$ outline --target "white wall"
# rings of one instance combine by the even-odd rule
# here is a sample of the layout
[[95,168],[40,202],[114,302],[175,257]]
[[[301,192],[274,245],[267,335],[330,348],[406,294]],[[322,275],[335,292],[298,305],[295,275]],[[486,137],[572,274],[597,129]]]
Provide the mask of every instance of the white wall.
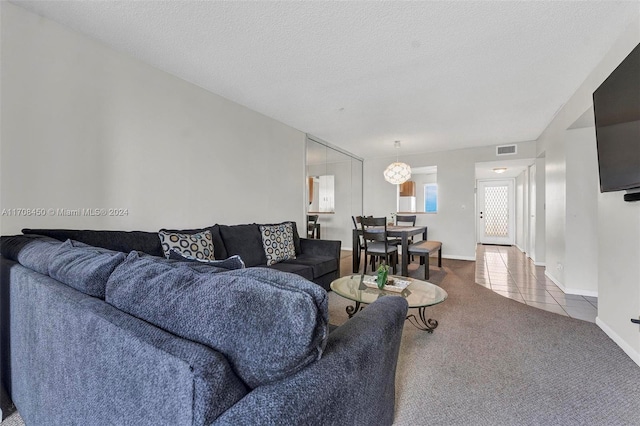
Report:
[[[640,328],[630,322],[630,318],[637,318],[640,313],[640,225],[640,203],[626,203],[622,201],[623,192],[598,194],[597,229],[579,229],[580,234],[591,232],[597,235],[597,243],[593,249],[598,251],[598,325],[633,359],[640,365]],[[635,20],[627,28],[598,65],[557,114],[539,138],[537,151],[546,155],[546,239],[547,272],[562,285],[566,284],[565,274],[555,268],[558,261],[568,267],[580,267],[583,260],[565,265],[567,246],[574,247],[581,238],[594,238],[578,234],[572,228],[567,231],[565,225],[569,214],[579,209],[567,208],[566,202],[575,203],[575,198],[566,196],[566,190],[573,191],[573,183],[567,183],[567,174],[572,175],[572,170],[567,171],[567,155],[575,155],[571,147],[567,148],[566,140],[573,137],[568,129],[585,111],[592,107],[592,93],[610,74],[640,41],[640,10]],[[589,223],[593,218],[582,218]],[[596,139],[591,134],[591,144]]]
[[546,149],[545,165],[544,172],[546,181],[545,188],[545,201],[546,209],[545,213],[546,267],[545,273],[559,286],[564,286],[565,248],[566,235],[565,231],[566,195],[566,163],[564,145],[564,139],[559,139],[557,143],[549,145]]
[[161,71],[48,20],[2,1],[1,56],[2,63],[1,162],[1,208],[127,208],[129,215],[122,217],[2,217],[1,234],[18,233],[22,227],[34,227],[156,230],[162,227],[178,228],[197,227],[220,223],[229,224],[294,220],[304,226],[305,134]]
[[598,235],[599,249],[598,276],[598,313],[597,324],[640,366],[640,327],[630,322],[631,318],[639,319],[640,313],[640,202],[624,202],[622,192],[598,194]]
[[[475,162],[497,161],[495,146],[488,147],[464,149],[451,151],[423,153],[400,156],[400,161],[404,161],[412,167],[437,166],[438,200],[438,214],[417,214],[417,225],[428,225],[428,239],[443,241],[443,257],[467,260],[475,260],[476,233],[475,198]],[[395,160],[395,157],[364,159],[364,215],[389,216],[391,212],[395,212],[397,187],[383,180],[383,172],[388,165]],[[535,142],[518,143],[517,154],[508,159],[530,158],[535,156]]]
[[546,265],[546,220],[545,216],[546,206],[545,200],[546,196],[546,177],[544,171],[546,162],[544,157],[538,157],[535,162],[536,166],[536,198],[535,215],[536,225],[535,248],[535,258],[534,263],[537,265],[542,266]]
[[598,290],[598,255],[599,251],[597,230],[598,226],[598,194],[599,190],[598,171],[595,134],[594,127],[565,131],[566,169],[566,234],[571,237],[566,239],[565,274],[564,291],[568,293],[597,296]]

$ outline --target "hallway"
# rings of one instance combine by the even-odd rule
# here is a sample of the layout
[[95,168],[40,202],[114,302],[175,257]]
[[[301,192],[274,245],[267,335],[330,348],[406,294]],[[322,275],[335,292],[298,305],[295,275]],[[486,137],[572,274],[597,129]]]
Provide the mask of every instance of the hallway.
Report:
[[[548,278],[544,274],[544,266],[535,266],[529,258],[515,246],[504,246],[484,245],[478,244],[476,252],[475,282],[503,296],[534,307],[562,315],[595,323],[597,312],[597,298],[593,297],[566,294]],[[341,254],[341,269],[340,276],[346,276],[352,274],[351,251],[343,250]],[[409,272],[412,277],[419,266],[417,262],[409,263]],[[421,279],[421,273],[414,277]],[[432,261],[432,266],[437,263]]]
[[529,258],[515,246],[502,246],[484,245],[478,244],[476,252],[476,283],[492,290],[501,295],[534,307],[559,314],[595,323],[597,312],[597,298],[593,297],[566,294],[548,278],[544,274],[544,266],[535,266]]

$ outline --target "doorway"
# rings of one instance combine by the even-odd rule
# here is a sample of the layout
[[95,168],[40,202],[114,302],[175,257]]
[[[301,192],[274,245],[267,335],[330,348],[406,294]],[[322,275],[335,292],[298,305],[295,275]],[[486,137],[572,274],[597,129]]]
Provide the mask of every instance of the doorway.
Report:
[[515,241],[515,193],[514,189],[515,185],[513,179],[506,179],[502,180],[477,180],[477,231],[478,229],[477,241],[482,244],[514,245]]

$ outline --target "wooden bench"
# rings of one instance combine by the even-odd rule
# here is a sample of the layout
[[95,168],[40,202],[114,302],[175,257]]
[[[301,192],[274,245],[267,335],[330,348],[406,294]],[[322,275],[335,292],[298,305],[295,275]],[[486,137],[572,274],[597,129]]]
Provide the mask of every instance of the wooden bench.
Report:
[[[442,243],[438,241],[421,241],[414,244],[408,245],[408,254],[416,256],[424,257],[425,273],[425,280],[429,280],[429,258],[430,254],[436,251],[438,252],[438,267],[442,267]],[[421,261],[422,264],[422,258]]]

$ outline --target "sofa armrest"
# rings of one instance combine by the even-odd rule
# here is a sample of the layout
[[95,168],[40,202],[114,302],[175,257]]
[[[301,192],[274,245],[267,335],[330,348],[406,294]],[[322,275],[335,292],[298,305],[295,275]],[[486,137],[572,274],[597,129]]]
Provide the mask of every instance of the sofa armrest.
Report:
[[329,256],[335,258],[340,259],[341,245],[341,241],[322,240],[314,239],[310,239],[300,238],[301,249],[301,253],[312,255]]
[[385,296],[368,306],[330,334],[325,351],[321,359],[299,372],[281,381],[256,388],[218,418],[213,424],[228,425],[245,424],[251,420],[261,424],[275,425],[284,424],[320,424],[325,425],[364,424],[389,425],[393,423],[395,398],[395,375],[400,343],[407,310],[407,300],[398,296]]

